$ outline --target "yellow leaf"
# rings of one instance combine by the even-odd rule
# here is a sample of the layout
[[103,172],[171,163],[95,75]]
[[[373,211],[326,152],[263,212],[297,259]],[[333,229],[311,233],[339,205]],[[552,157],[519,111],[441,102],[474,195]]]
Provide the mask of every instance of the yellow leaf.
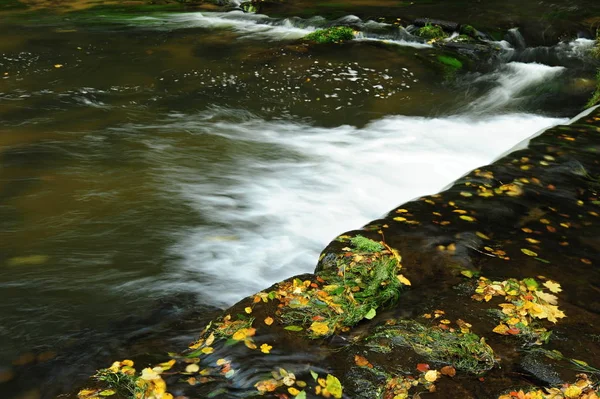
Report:
[[105,397],[111,396],[116,394],[116,391],[111,389],[107,389],[100,392],[99,395]]
[[273,324],[274,320],[272,317],[267,317],[264,319],[264,323],[269,326]]
[[252,308],[250,307],[245,307],[245,309],[244,309],[247,314],[248,314],[252,313]]
[[538,255],[537,253],[525,248],[521,248],[521,252],[528,256],[537,257]]
[[247,328],[242,328],[238,330],[233,334],[232,339],[236,340],[237,341],[241,341],[246,339],[248,330]]
[[396,276],[399,281],[403,284],[409,286],[411,286],[411,282],[406,277],[401,274]]
[[199,371],[200,369],[200,367],[196,364],[188,364],[190,365],[186,366],[185,371],[188,373],[195,373]]
[[498,334],[504,335],[508,335],[508,333],[509,327],[504,324],[500,324],[494,328],[493,331],[494,332]]
[[536,291],[535,293],[537,297],[546,302],[553,305],[556,305],[558,300],[557,296],[541,291]]
[[211,333],[207,339],[206,340],[205,345],[207,346],[211,346],[213,343],[215,339],[214,333]]
[[267,354],[269,354],[271,349],[272,349],[272,346],[265,343],[263,343],[260,347],[261,352]]
[[299,390],[293,387],[289,387],[288,390],[289,393],[294,396],[297,396],[300,392]]
[[204,354],[210,354],[214,352],[214,348],[210,347],[205,347],[201,349],[201,352]]
[[316,321],[311,324],[310,329],[311,330],[317,335],[324,335],[328,333],[329,332],[329,328],[327,324],[322,322],[321,322]]
[[85,399],[90,398],[97,397],[98,389],[87,389],[87,388],[79,391],[77,395],[79,399]]
[[244,342],[245,346],[252,350],[257,349],[257,346],[251,338],[248,338],[244,340]]
[[430,370],[426,372],[424,376],[425,380],[429,382],[435,382],[438,378],[438,374],[437,370]]
[[62,68],[64,66],[61,64],[55,64],[54,67],[58,69],[58,68]]
[[558,293],[562,291],[562,289],[559,283],[549,280],[542,284],[547,288],[553,293]]
[[326,378],[326,389],[333,397],[337,399],[341,399],[343,390],[342,386],[338,378],[332,375],[328,374]]
[[575,385],[572,385],[565,389],[564,393],[565,397],[570,399],[579,398],[582,392],[581,388]]
[[476,219],[470,216],[465,215],[461,215],[460,218],[460,219],[470,222],[474,222]]

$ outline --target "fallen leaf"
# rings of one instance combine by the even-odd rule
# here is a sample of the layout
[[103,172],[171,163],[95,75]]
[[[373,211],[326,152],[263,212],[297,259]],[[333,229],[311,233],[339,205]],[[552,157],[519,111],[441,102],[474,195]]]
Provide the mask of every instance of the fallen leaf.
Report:
[[195,373],[199,371],[200,369],[200,367],[196,364],[188,364],[190,365],[186,366],[185,371],[188,373]]
[[521,248],[521,252],[525,254],[526,255],[535,257],[539,255],[535,252],[525,248]]
[[364,367],[373,368],[373,365],[364,357],[359,355],[355,355],[354,360],[356,365],[360,367]]
[[252,308],[250,307],[245,307],[244,311],[248,314],[252,313]]
[[400,282],[401,283],[408,286],[411,286],[411,282],[406,277],[401,274],[396,276],[397,278]]
[[456,369],[452,366],[445,366],[440,369],[440,373],[443,375],[449,376],[450,377],[454,377],[456,374]]
[[426,372],[424,376],[425,380],[429,382],[435,382],[438,378],[438,371],[436,370],[430,370]]
[[301,326],[292,325],[284,327],[285,330],[299,332],[297,331],[301,331],[304,329]]
[[261,352],[267,354],[269,354],[271,349],[272,349],[272,346],[265,343],[263,343],[260,347]]
[[373,319],[376,315],[376,309],[372,308],[365,314],[364,318],[369,320]]
[[417,364],[416,368],[418,371],[423,373],[428,371],[430,368],[429,364],[424,363],[420,363],[418,364]]
[[562,291],[562,289],[559,283],[549,280],[545,282],[544,283],[543,285],[547,288],[553,293],[558,293]]
[[311,324],[310,329],[312,331],[317,335],[324,335],[328,333],[329,332],[329,328],[327,324],[322,322],[321,322],[316,321]]
[[330,394],[335,398],[337,399],[341,399],[343,390],[342,386],[338,378],[332,375],[328,374],[326,378],[326,385],[325,387]]
[[264,319],[264,323],[269,326],[273,324],[274,320],[272,317],[267,317]]

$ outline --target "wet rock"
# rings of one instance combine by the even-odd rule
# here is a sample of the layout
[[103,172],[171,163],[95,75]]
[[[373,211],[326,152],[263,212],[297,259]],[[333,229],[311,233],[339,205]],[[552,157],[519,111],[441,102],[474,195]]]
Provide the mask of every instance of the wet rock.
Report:
[[539,383],[546,385],[557,385],[563,383],[563,381],[558,373],[552,366],[547,358],[541,354],[533,353],[527,353],[520,359],[519,365],[523,371],[529,374]]
[[413,21],[414,26],[422,27],[428,25],[435,25],[439,26],[443,29],[448,32],[453,32],[458,30],[460,25],[455,22],[436,19],[424,18],[419,18]]

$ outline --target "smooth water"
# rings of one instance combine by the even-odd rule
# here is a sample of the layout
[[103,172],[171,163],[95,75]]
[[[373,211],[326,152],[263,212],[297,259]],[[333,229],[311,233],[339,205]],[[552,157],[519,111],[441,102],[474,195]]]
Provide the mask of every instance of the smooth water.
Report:
[[472,168],[485,164],[540,129],[565,121],[565,110],[556,113],[557,100],[567,109],[581,107],[590,73],[567,52],[590,44],[566,44],[563,65],[546,65],[521,59],[514,48],[504,42],[504,61],[483,71],[454,77],[443,76],[431,61],[433,48],[403,35],[377,34],[378,23],[352,19],[369,33],[345,46],[303,46],[297,39],[328,22],[321,18],[281,20],[236,12],[173,14],[21,17],[0,22],[0,204],[0,368],[5,370],[24,353],[59,350],[84,335],[93,340],[110,330],[112,322],[134,315],[141,318],[150,314],[161,300],[183,294],[192,295],[195,303],[224,307],[283,278],[314,270],[320,250],[340,232],[359,227],[406,200],[437,191]]

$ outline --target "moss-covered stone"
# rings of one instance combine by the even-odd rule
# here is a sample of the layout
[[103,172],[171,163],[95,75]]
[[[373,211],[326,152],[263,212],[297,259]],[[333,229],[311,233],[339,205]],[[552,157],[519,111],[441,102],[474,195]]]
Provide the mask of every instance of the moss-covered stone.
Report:
[[329,28],[317,30],[305,36],[304,39],[315,42],[319,44],[332,43],[339,43],[345,41],[351,40],[355,37],[352,28],[345,26],[335,26]]

